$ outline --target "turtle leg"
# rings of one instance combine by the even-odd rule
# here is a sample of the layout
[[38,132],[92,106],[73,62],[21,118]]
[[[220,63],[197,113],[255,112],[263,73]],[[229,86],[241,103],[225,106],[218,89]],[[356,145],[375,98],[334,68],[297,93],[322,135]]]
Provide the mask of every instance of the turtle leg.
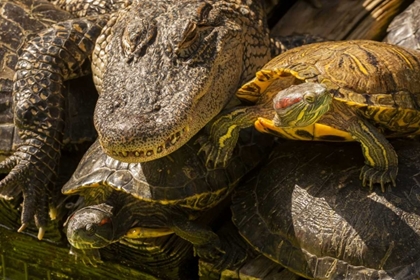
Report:
[[89,58],[94,48],[96,39],[99,35],[108,18],[106,15],[93,20],[83,19],[70,20],[52,26],[28,42],[17,63],[13,89],[14,107],[14,121],[23,142],[17,149],[15,153],[0,164],[0,172],[10,172],[0,183],[0,191],[10,189],[11,186],[17,186],[22,189],[23,195],[22,226],[19,231],[23,230],[34,217],[36,225],[39,229],[38,238],[42,239],[45,226],[48,220],[48,188],[55,182],[62,143],[64,124],[64,111],[63,81],[88,74]]
[[194,247],[194,254],[205,260],[212,261],[217,259],[224,253],[221,248],[221,243],[219,238],[217,234],[212,231],[208,226],[202,225],[196,222],[185,219],[172,219],[173,225],[171,228],[178,236],[192,243]]
[[253,126],[258,117],[273,118],[274,112],[271,108],[271,106],[265,106],[268,104],[263,104],[259,106],[242,107],[237,109],[225,111],[218,115],[212,122],[206,126],[211,129],[207,141],[197,140],[200,142],[201,146],[199,153],[203,152],[206,156],[206,166],[212,169],[226,166],[230,158],[237,143],[239,136],[241,130]]
[[384,185],[389,182],[394,186],[396,186],[396,182],[395,182],[398,171],[398,157],[392,145],[388,141],[383,134],[380,133],[377,128],[367,121],[361,118],[354,118],[349,124],[349,130],[355,139],[361,143],[362,148],[365,159],[365,166],[361,169],[360,178],[362,181],[363,186],[368,185],[372,191],[374,183],[380,183],[382,192],[386,191]]

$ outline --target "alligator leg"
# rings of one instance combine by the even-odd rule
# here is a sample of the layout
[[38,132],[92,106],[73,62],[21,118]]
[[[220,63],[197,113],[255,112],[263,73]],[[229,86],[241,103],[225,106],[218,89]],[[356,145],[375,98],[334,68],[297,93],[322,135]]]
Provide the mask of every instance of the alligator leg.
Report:
[[12,155],[0,164],[0,172],[10,172],[0,183],[0,192],[13,186],[18,186],[22,189],[23,195],[22,225],[18,231],[22,231],[34,217],[39,231],[38,238],[42,239],[48,218],[48,200],[47,189],[54,184],[57,172],[64,126],[63,112],[64,108],[63,81],[80,76],[86,75],[89,64],[89,57],[93,50],[95,42],[107,20],[107,16],[102,16],[91,21],[84,19],[70,20],[53,26],[31,40],[23,51],[16,66],[13,91],[15,123],[23,142]]

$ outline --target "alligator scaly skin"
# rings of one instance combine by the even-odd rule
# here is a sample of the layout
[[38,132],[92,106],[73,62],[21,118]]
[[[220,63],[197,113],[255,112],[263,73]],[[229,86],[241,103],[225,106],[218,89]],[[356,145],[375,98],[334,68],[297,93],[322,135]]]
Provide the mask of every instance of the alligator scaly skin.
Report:
[[241,84],[249,79],[255,71],[271,58],[269,34],[261,1],[237,0],[223,1],[162,0],[156,1],[135,2],[130,8],[113,15],[98,40],[93,54],[92,67],[95,83],[100,94],[96,107],[94,119],[100,142],[106,153],[116,159],[127,162],[143,162],[162,157],[178,149],[210,121],[228,102]]
[[52,1],[78,15],[88,15],[89,17],[71,20],[55,25],[30,41],[18,60],[14,82],[14,115],[23,143],[14,154],[0,164],[0,172],[10,172],[0,183],[0,190],[19,185],[23,192],[22,231],[33,218],[40,229],[38,238],[42,238],[44,226],[47,222],[48,187],[54,184],[63,136],[63,81],[88,74],[90,61],[95,83],[100,95],[95,114],[95,123],[103,149],[112,156],[123,161],[134,162],[148,161],[168,154],[184,144],[226,105],[240,85],[251,77],[255,71],[271,58],[270,42],[261,1],[244,0],[216,1],[181,0],[139,1],[130,2],[117,1],[114,6],[100,5],[84,12],[89,6],[88,1],[81,0],[75,1]]

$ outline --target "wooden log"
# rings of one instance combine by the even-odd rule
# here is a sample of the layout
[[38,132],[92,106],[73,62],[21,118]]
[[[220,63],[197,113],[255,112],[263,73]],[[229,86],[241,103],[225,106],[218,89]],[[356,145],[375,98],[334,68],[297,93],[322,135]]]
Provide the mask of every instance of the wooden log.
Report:
[[316,8],[305,1],[298,1],[278,22],[272,29],[272,35],[290,35],[294,33],[308,33],[321,36],[329,40],[360,39],[366,39],[381,40],[385,35],[387,27],[394,17],[412,3],[412,0],[330,0],[320,0],[322,7]]

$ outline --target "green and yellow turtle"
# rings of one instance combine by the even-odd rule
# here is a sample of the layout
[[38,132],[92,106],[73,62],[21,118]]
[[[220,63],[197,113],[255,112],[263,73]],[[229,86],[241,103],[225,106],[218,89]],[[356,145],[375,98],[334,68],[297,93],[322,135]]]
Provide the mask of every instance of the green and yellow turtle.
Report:
[[339,141],[357,141],[361,143],[365,161],[360,176],[364,186],[368,185],[372,189],[374,183],[380,183],[383,192],[388,181],[394,185],[398,170],[398,158],[391,144],[385,138],[418,134],[420,129],[420,53],[385,43],[363,40],[337,42],[324,42],[307,45],[290,50],[274,58],[257,73],[255,78],[244,85],[237,92],[237,98],[258,104],[236,110],[216,120],[211,130],[212,138],[202,149],[207,153],[208,159],[207,164],[216,166],[225,164],[228,160],[240,129],[254,124],[259,131],[266,132],[289,139]]

